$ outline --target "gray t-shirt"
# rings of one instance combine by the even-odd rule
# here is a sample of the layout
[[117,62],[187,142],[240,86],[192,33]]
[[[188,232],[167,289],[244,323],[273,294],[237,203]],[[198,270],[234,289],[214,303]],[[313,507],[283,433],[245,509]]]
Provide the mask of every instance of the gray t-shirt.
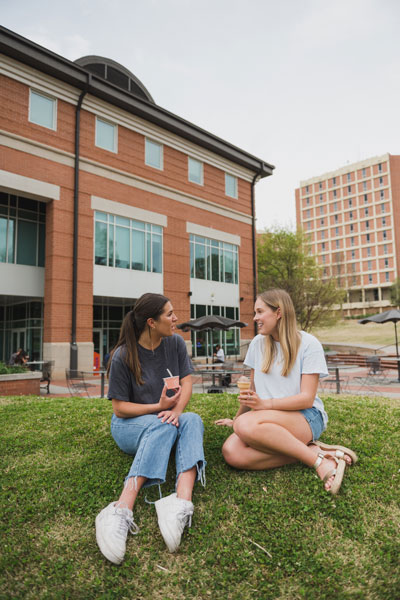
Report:
[[[169,377],[168,368],[174,376],[179,375],[180,380],[194,371],[193,367],[187,352],[186,345],[182,337],[175,334],[163,339],[158,347],[153,351],[145,348],[138,344],[138,351],[142,372],[143,385],[138,385],[124,358],[126,350],[123,346],[117,349],[112,358],[109,377],[108,398],[142,404],[154,404],[159,401],[164,384],[163,378]],[[166,395],[174,395],[172,391]]]

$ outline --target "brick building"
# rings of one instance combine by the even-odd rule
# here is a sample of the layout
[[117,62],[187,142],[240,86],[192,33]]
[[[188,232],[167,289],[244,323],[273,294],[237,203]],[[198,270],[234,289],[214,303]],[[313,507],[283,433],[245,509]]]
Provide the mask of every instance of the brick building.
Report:
[[339,286],[346,289],[347,295],[343,308],[347,315],[382,310],[390,305],[390,287],[399,275],[400,253],[400,156],[387,154],[348,165],[334,171],[300,182],[300,188],[295,190],[297,223],[309,236],[312,251],[323,269],[323,277],[336,277]]
[[[69,366],[92,369],[94,351],[102,357],[114,345],[124,313],[130,309],[135,298],[148,291],[163,293],[172,299],[179,321],[209,313],[221,314],[251,322],[255,290],[254,211],[254,189],[257,179],[271,175],[273,166],[224,141],[156,105],[149,92],[133,74],[112,60],[91,56],[72,62],[6,29],[0,28],[1,155],[0,160],[0,359],[6,360],[18,346],[26,347],[34,359],[54,359],[59,375]],[[220,340],[228,355],[240,351],[239,330],[210,334],[184,335],[195,355],[209,355],[213,344]],[[242,339],[253,337],[253,327],[242,330]]]

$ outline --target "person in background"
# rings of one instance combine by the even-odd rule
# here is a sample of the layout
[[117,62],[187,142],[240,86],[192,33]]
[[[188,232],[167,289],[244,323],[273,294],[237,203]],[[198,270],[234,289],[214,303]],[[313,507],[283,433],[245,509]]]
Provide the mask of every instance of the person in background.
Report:
[[224,352],[220,345],[216,345],[215,348],[214,355],[213,353],[214,361],[212,362],[217,363],[224,363],[225,361],[225,357]]
[[19,355],[22,351],[22,348],[19,348],[16,352],[12,353],[12,354],[9,360],[9,363],[8,363],[10,366],[15,365],[15,362]]
[[228,437],[223,446],[223,455],[228,464],[239,469],[265,470],[300,461],[314,469],[323,482],[325,490],[334,494],[339,491],[346,467],[358,461],[353,451],[343,446],[325,444],[319,441],[320,436],[326,428],[328,419],[322,400],[317,396],[318,378],[328,376],[323,348],[319,341],[309,333],[298,331],[293,303],[288,293],[280,289],[273,289],[260,294],[256,300],[254,310],[259,333],[251,342],[244,363],[251,368],[250,390],[242,391],[239,396],[240,407],[234,419],[219,419],[215,424],[232,426],[234,433]]
[[15,365],[26,366],[26,364],[29,360],[29,356],[27,352],[23,350],[21,350],[18,354],[14,361],[14,363]]
[[[119,499],[111,503],[96,516],[96,539],[101,552],[110,561],[118,565],[122,562],[125,554],[128,531],[135,534],[140,531],[133,519],[133,508],[141,487],[164,483],[171,450],[175,445],[176,481],[176,492],[155,502],[160,531],[170,552],[175,552],[179,547],[184,528],[190,524],[194,509],[191,496],[195,482],[199,481],[205,485],[205,462],[203,446],[203,423],[198,414],[184,411],[192,392],[191,374],[193,369],[183,338],[175,333],[177,319],[171,302],[164,295],[149,293],[138,298],[133,309],[124,318],[118,343],[111,353],[108,369],[109,377],[108,398],[112,401],[113,413],[111,424],[111,433],[119,448],[134,458]],[[173,379],[162,380],[172,375]]]

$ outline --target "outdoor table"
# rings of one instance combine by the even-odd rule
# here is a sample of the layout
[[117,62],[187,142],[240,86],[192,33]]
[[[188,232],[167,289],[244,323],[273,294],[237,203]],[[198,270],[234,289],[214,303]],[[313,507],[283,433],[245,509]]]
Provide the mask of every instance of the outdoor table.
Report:
[[336,393],[340,395],[340,369],[350,369],[355,368],[351,365],[349,365],[336,363],[333,365],[328,365],[328,371],[335,371]]
[[222,386],[222,380],[226,375],[237,374],[243,374],[243,369],[238,370],[232,369],[234,370],[228,369],[220,369],[216,370],[213,368],[208,368],[206,369],[197,370],[193,374],[197,375],[198,374],[202,376],[205,375],[212,375],[212,385],[215,386],[215,379],[217,375],[219,380],[221,388]]
[[[45,362],[49,362],[47,361],[42,360],[40,361],[30,361],[24,364],[29,367],[31,371],[40,370]],[[30,367],[32,366],[33,368],[31,369]]]

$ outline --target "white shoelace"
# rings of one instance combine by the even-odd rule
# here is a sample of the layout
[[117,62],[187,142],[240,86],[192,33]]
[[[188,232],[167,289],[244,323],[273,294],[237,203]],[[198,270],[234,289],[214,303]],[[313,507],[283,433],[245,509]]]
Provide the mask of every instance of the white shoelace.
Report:
[[188,527],[191,527],[192,521],[193,510],[189,507],[185,506],[177,513],[177,517],[181,522],[184,528],[186,525],[188,520]]
[[134,521],[133,516],[131,517],[124,511],[128,510],[120,507],[115,507],[115,514],[119,517],[118,528],[118,534],[126,538],[128,532],[134,535],[138,534],[140,530],[136,523]]

